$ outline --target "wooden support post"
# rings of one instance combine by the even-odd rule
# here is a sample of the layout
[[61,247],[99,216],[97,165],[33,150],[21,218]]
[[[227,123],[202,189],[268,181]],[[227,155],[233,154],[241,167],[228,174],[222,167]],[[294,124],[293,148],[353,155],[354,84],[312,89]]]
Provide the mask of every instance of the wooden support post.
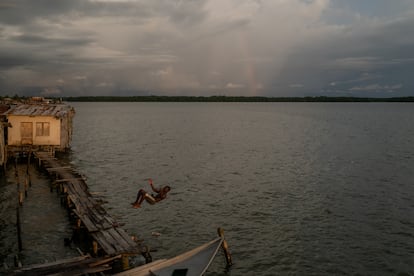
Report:
[[28,159],[26,171],[26,179],[28,183],[27,183],[30,188],[31,186],[30,176],[29,169],[30,165],[30,161],[32,153],[31,149],[30,148],[28,155]]
[[16,210],[16,223],[17,231],[18,247],[20,253],[22,250],[22,245],[21,232],[20,215],[19,207],[17,207]]
[[129,269],[130,268],[129,265],[129,259],[128,255],[124,254],[122,256],[122,268],[124,271]]
[[227,265],[227,267],[229,267],[233,265],[231,255],[229,250],[228,245],[225,239],[224,238],[224,230],[222,228],[218,228],[218,234],[222,239],[223,237],[222,247],[225,257]]
[[32,185],[30,174],[29,172],[27,175],[27,179],[28,185],[30,188]]
[[92,243],[93,254],[96,256],[98,256],[98,243],[94,240]]
[[17,186],[17,193],[18,199],[18,203],[21,207],[23,204],[23,195],[21,191],[20,190],[20,184],[18,170],[17,157],[15,154],[15,174]]
[[19,205],[22,206],[23,204],[23,200],[24,202],[23,197],[23,192],[19,191],[18,194]]
[[30,148],[28,155],[28,160],[27,164],[26,173],[29,174],[29,169],[31,156],[32,153]]
[[76,243],[80,241],[81,233],[81,228],[80,230],[81,224],[81,219],[78,217],[77,216],[75,226],[73,230],[72,237],[72,241]]
[[26,199],[28,195],[28,189],[29,185],[28,176],[26,175],[24,186],[24,191]]
[[146,264],[151,263],[152,261],[152,257],[150,253],[150,248],[148,246],[144,246],[141,250],[141,254],[145,259]]
[[68,208],[70,208],[71,205],[71,201],[69,195],[67,195],[66,198],[66,203]]

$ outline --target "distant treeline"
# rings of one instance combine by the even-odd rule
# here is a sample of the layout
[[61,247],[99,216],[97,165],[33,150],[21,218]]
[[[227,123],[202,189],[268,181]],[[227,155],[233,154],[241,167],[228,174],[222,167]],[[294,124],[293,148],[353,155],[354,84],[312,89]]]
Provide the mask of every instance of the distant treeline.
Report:
[[62,100],[72,102],[414,102],[414,97],[403,97],[381,98],[342,97],[328,97],[324,96],[312,97],[258,97],[226,96],[82,96],[78,97],[63,97]]

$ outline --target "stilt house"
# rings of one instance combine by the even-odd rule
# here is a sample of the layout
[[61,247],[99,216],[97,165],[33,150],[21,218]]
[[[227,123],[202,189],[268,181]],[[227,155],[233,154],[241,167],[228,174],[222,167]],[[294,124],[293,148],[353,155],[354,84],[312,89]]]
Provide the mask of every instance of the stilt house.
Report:
[[14,105],[7,111],[3,113],[7,122],[6,147],[6,154],[8,155],[17,152],[40,151],[50,151],[53,155],[55,151],[65,151],[69,149],[72,136],[72,121],[75,113],[73,108],[68,105],[61,103],[56,104],[45,102],[21,104]]

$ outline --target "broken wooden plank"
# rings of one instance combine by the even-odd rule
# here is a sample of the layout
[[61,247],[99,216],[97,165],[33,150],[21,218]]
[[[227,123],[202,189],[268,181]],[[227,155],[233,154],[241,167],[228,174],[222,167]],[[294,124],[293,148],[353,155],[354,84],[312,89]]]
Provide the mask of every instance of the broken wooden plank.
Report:
[[92,222],[88,216],[81,214],[76,210],[73,210],[74,212],[82,222],[84,225],[88,230],[88,231],[92,233],[95,232],[99,231],[98,227]]
[[65,179],[58,179],[53,182],[59,183],[62,182],[69,182],[75,180],[84,180],[84,178],[69,178]]
[[98,231],[98,232],[91,233],[92,237],[98,242],[103,250],[110,256],[117,255],[116,253],[117,253],[114,247],[106,238],[102,232]]
[[42,264],[37,264],[28,266],[14,271],[16,273],[23,273],[32,272],[36,271],[38,273],[42,271],[52,271],[59,268],[69,267],[72,265],[78,265],[84,261],[90,258],[90,255],[84,255],[86,256],[81,256],[73,258],[60,260],[59,261]]
[[89,267],[93,267],[108,263],[109,262],[110,262],[117,259],[121,259],[122,257],[121,253],[120,255],[118,255],[108,258],[106,258],[102,260],[89,264]]
[[138,244],[133,240],[131,236],[129,236],[123,228],[116,228],[116,230],[121,237],[129,244],[129,246],[128,250],[132,251],[133,252],[140,253],[140,251],[138,247]]
[[114,240],[117,240],[120,245],[124,248],[124,251],[129,251],[130,247],[130,244],[116,231],[117,230],[113,228],[111,229],[107,229],[106,231],[112,236]]
[[72,168],[69,166],[63,166],[61,167],[55,167],[47,168],[48,171],[56,171],[70,169]]
[[30,266],[13,271],[12,275],[86,275],[89,273],[97,273],[105,271],[112,269],[112,267],[109,263],[118,258],[122,258],[121,254],[110,258],[92,258],[88,255],[70,259],[62,260],[56,262]]

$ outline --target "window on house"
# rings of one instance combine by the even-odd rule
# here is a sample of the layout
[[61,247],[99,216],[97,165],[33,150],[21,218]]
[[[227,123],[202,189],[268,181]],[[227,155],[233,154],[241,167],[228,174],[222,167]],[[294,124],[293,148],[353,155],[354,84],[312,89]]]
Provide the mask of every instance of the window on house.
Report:
[[49,122],[37,122],[36,125],[36,136],[49,136],[50,134],[50,126]]

